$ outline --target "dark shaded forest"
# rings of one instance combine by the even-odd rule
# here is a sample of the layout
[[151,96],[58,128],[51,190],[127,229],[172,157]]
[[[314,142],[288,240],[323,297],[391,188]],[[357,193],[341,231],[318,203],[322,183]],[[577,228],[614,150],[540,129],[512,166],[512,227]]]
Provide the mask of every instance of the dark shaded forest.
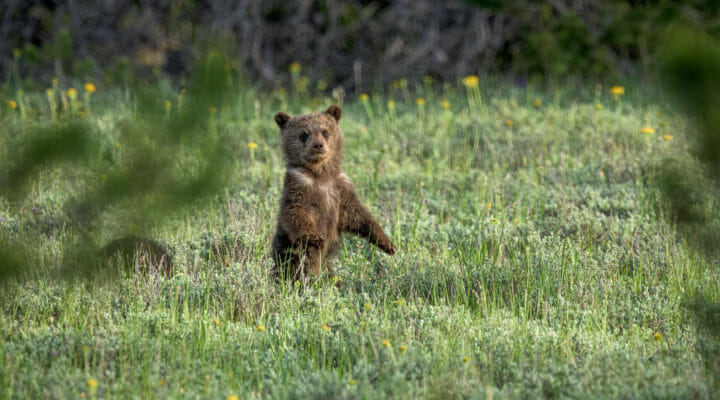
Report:
[[720,33],[719,5],[712,0],[608,1],[552,0],[534,2],[485,0],[465,1],[350,0],[336,1],[222,1],[44,0],[6,0],[0,14],[0,77],[8,83],[15,69],[31,85],[35,79],[93,76],[108,83],[122,83],[136,76],[164,74],[173,78],[182,76],[197,57],[210,46],[223,49],[251,79],[272,83],[288,71],[288,65],[298,61],[309,78],[357,92],[401,78],[415,80],[428,75],[440,80],[450,80],[477,73],[507,73],[523,79],[561,79],[569,75],[606,79],[624,76],[640,77],[653,72],[662,36],[672,24],[690,25],[716,38]]

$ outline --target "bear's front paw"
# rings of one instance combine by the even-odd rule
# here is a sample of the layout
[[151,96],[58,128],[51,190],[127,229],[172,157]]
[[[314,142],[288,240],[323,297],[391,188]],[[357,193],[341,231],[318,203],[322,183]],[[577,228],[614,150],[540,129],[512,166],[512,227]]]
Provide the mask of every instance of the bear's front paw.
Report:
[[396,247],[393,244],[393,243],[388,240],[384,243],[383,242],[382,250],[386,252],[389,255],[395,255],[396,251]]

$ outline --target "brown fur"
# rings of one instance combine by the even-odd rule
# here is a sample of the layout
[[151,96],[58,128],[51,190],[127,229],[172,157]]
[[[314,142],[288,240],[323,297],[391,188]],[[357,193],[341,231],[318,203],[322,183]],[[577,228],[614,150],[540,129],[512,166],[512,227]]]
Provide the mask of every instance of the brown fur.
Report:
[[391,256],[397,251],[395,247],[369,212],[361,203],[350,180],[341,170],[343,139],[338,123],[342,113],[340,106],[332,105],[324,112],[318,112],[294,118],[282,112],[275,114],[275,120],[281,130],[281,141],[287,169],[285,175],[276,235],[273,241],[273,256],[275,260],[274,275],[295,280],[302,276],[319,275],[327,257],[336,252],[342,232],[352,233],[367,239]]

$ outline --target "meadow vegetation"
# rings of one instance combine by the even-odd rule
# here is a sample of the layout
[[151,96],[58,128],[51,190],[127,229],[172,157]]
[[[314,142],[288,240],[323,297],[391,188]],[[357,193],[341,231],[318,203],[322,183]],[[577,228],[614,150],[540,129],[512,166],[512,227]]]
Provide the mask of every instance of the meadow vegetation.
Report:
[[[615,87],[568,83],[565,88],[522,86],[500,79],[469,77],[453,84],[396,80],[391,87],[348,100],[303,76],[301,64],[291,66],[292,86],[272,91],[229,80],[220,105],[209,99],[193,101],[193,89],[181,94],[161,80],[143,93],[118,87],[87,86],[55,81],[52,93],[13,93],[2,103],[0,153],[8,161],[37,128],[57,132],[80,123],[94,138],[92,149],[80,161],[61,159],[56,164],[35,166],[18,190],[0,202],[0,241],[22,247],[23,269],[6,273],[0,292],[0,398],[385,398],[716,398],[720,389],[720,297],[718,260],[695,250],[677,231],[655,184],[657,167],[670,156],[695,166],[686,154],[688,122],[663,103],[652,88],[627,84]],[[364,201],[398,247],[397,256],[390,258],[360,239],[346,237],[334,267],[339,276],[307,284],[270,282],[270,249],[284,170],[273,113],[283,111],[296,115],[324,108],[342,102],[346,145],[344,167]],[[83,275],[71,274],[79,241],[92,241],[92,250],[122,234],[136,234],[162,241],[172,252],[175,274],[168,276],[140,269],[139,261],[112,259],[109,266],[97,259]],[[124,198],[94,213],[90,222],[76,222],[87,208],[67,207],[86,193],[106,193],[93,199],[102,203],[116,193],[96,188],[127,185],[131,175],[113,175],[131,163],[154,158],[167,159],[150,195]],[[176,208],[171,197],[195,190],[205,193]],[[139,163],[137,169],[153,175],[152,165]],[[195,113],[183,114],[183,104],[194,104]],[[172,136],[187,127],[189,136]],[[194,182],[176,193],[174,186]],[[706,205],[717,210],[717,198]]]

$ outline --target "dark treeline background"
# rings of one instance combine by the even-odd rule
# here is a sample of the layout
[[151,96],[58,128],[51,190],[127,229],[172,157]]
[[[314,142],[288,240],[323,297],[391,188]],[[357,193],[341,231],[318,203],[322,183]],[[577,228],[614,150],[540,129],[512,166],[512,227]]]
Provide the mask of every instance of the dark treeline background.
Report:
[[110,83],[122,83],[132,77],[159,73],[180,78],[208,45],[222,45],[238,69],[246,71],[251,79],[275,83],[293,61],[301,63],[303,75],[354,91],[400,78],[417,79],[428,74],[440,80],[455,79],[469,74],[501,72],[524,78],[554,78],[568,75],[610,79],[620,75],[641,76],[653,71],[663,34],[673,23],[689,24],[716,38],[720,37],[720,2],[713,0],[665,0],[647,1],[549,0],[532,2],[488,0],[464,1],[410,0],[255,0],[233,1],[193,0],[3,0],[0,15],[0,78],[10,83],[13,71],[20,71],[26,87],[39,79],[46,84],[50,77],[90,77]]

